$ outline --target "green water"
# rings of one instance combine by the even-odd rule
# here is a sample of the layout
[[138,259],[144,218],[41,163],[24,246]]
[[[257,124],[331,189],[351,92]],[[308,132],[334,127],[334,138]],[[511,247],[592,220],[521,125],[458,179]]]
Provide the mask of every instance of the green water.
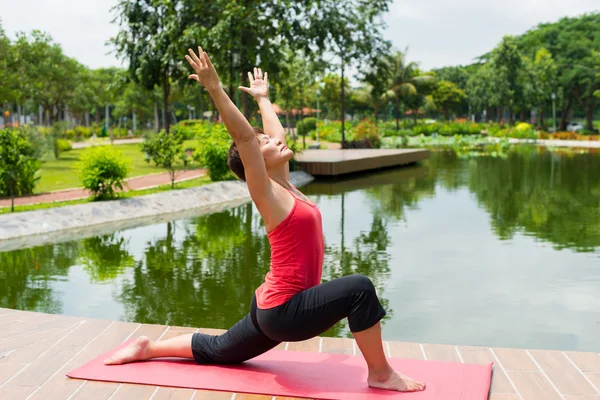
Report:
[[[323,215],[326,249],[324,276],[326,280],[357,272],[371,277],[389,314],[384,323],[384,338],[392,340],[478,345],[600,351],[600,160],[600,154],[553,153],[524,148],[504,158],[459,159],[447,153],[436,153],[423,165],[334,181],[316,182],[302,189],[319,205]],[[0,253],[0,307],[39,311],[68,315],[197,327],[228,328],[247,312],[251,296],[268,269],[269,247],[259,215],[250,204],[219,213],[120,231],[113,234],[4,253]],[[333,336],[349,336],[345,321],[326,334]]]

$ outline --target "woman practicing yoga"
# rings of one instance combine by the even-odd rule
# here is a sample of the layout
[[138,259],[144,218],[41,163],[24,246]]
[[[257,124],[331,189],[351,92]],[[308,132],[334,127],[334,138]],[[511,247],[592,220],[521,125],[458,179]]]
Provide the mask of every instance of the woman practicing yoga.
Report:
[[284,341],[303,341],[319,335],[344,318],[348,318],[349,327],[368,366],[368,385],[375,388],[399,391],[417,391],[425,389],[425,385],[394,371],[388,363],[383,349],[380,321],[385,314],[370,278],[360,275],[346,276],[321,284],[324,245],[321,215],[318,208],[289,182],[289,161],[294,154],[286,145],[285,132],[268,98],[268,75],[255,67],[253,76],[249,73],[250,88],[239,87],[257,100],[262,116],[265,132],[251,126],[221,87],[219,78],[207,54],[199,46],[197,55],[190,49],[186,59],[196,73],[189,77],[205,86],[215,103],[233,142],[229,151],[228,164],[232,171],[247,184],[251,197],[263,219],[271,248],[271,264],[264,283],[255,291],[248,314],[224,334],[217,336],[195,333],[155,342],[146,337],[140,337],[105,361],[105,364],[120,364],[162,357],[193,358],[198,364],[231,364],[243,362],[268,351]]

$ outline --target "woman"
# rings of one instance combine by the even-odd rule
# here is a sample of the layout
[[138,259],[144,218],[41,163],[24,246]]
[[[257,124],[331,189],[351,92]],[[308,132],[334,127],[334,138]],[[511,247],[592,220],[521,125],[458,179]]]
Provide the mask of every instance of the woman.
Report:
[[152,343],[147,337],[141,337],[113,355],[105,364],[119,364],[160,357],[176,357],[193,358],[200,364],[214,363],[221,364],[240,363],[264,353],[284,341],[301,341],[320,335],[343,318],[349,318],[349,327],[366,361],[369,370],[367,382],[370,387],[399,391],[416,391],[425,389],[425,385],[394,371],[388,363],[383,350],[380,321],[385,314],[371,281],[362,275],[345,276],[320,285],[324,250],[321,215],[317,207],[289,182],[289,161],[294,155],[286,146],[285,133],[268,98],[267,74],[255,68],[253,77],[249,72],[250,88],[238,88],[254,96],[260,107],[266,134],[258,129],[254,130],[221,88],[218,76],[207,54],[199,46],[197,55],[190,49],[186,58],[196,73],[188,77],[204,85],[213,99],[227,129],[234,141],[229,152],[228,164],[234,173],[247,182],[251,197],[263,219],[271,247],[271,266],[263,284],[255,291],[249,314],[222,335],[190,334]]

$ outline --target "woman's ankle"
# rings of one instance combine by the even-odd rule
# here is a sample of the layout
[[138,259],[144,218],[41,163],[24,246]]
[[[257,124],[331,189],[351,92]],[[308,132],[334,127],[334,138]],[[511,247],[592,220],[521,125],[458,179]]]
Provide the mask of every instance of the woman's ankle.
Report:
[[381,382],[388,380],[394,372],[393,368],[386,361],[386,364],[381,366],[373,367],[375,366],[369,366],[369,371],[368,371],[370,379],[374,379]]

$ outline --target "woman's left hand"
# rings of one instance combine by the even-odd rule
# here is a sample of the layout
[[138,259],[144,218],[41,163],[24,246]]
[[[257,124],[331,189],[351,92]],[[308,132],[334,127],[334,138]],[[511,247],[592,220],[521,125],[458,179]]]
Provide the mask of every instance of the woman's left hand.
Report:
[[266,71],[263,78],[263,73],[261,69],[254,67],[254,77],[251,72],[248,72],[250,87],[246,87],[240,86],[238,89],[250,94],[257,100],[261,98],[268,98],[268,75]]

